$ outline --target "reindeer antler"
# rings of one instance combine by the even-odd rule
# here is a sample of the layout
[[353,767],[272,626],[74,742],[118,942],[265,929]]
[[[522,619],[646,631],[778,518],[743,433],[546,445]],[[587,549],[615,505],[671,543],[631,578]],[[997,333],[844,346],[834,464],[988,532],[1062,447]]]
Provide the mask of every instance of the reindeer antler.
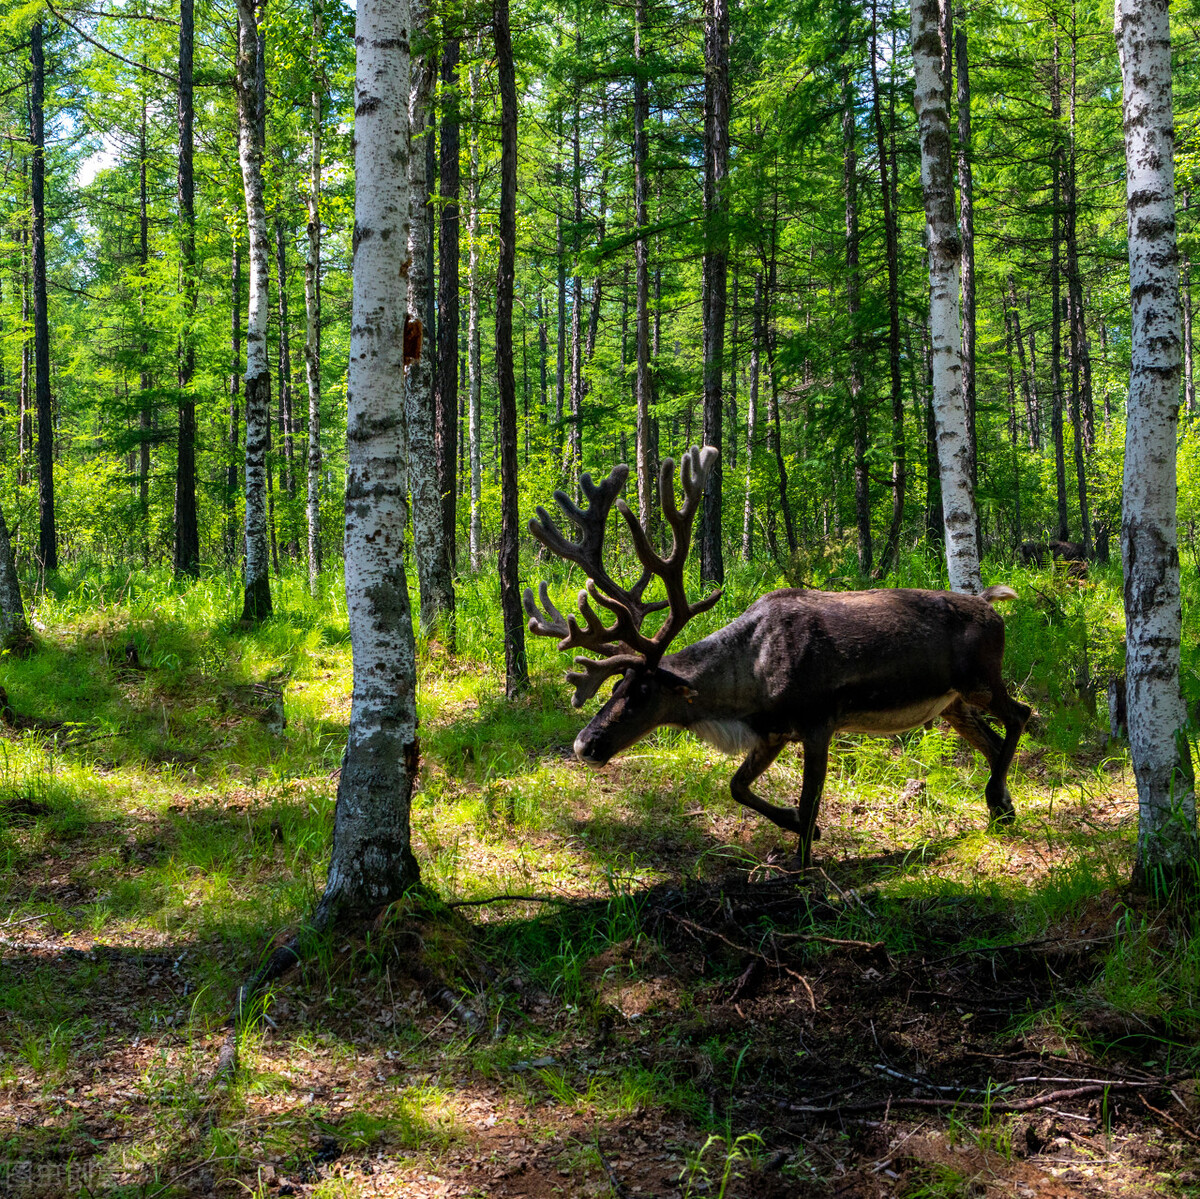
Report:
[[[544,508],[537,507],[539,519],[529,521],[530,532],[552,552],[583,567],[589,573],[586,589],[578,593],[577,604],[583,625],[574,616],[564,617],[551,601],[545,583],[539,586],[540,610],[529,587],[523,594],[532,634],[558,637],[560,650],[583,649],[600,655],[599,659],[575,657],[580,672],[568,673],[567,680],[575,685],[574,706],[581,706],[607,678],[639,665],[656,666],[670,644],[690,618],[712,607],[722,595],[719,589],[695,604],[687,602],[683,577],[694,521],[705,485],[720,455],[714,447],[693,447],[683,455],[680,474],[684,503],[680,509],[675,500],[675,464],[670,458],[661,463],[660,498],[673,538],[671,553],[664,559],[655,552],[645,529],[618,495],[629,474],[627,465],[617,465],[598,486],[587,473],[580,481],[589,507],[580,508],[561,490],[555,492],[555,501],[580,532],[579,541],[568,540]],[[643,571],[637,583],[629,590],[617,584],[603,567],[602,552],[606,522],[614,502],[629,527]],[[639,632],[647,614],[669,608],[667,619],[652,638]],[[647,604],[641,597],[650,579],[661,577],[668,599]],[[593,600],[615,617],[613,625],[606,626],[589,601]]]

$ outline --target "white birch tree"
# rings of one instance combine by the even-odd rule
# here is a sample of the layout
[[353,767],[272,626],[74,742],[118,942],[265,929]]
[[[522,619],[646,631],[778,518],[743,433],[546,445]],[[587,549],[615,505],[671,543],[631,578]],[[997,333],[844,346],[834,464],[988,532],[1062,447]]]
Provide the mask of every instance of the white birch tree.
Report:
[[948,577],[951,590],[976,594],[982,589],[976,528],[976,510],[971,478],[971,452],[963,394],[959,299],[961,242],[956,224],[947,87],[941,67],[943,53],[938,0],[913,0],[911,7],[911,39],[921,158],[921,177],[926,219],[930,283],[930,330],[932,349],[933,401],[941,481]]
[[355,144],[355,210],[352,325],[348,382],[347,474],[345,508],[345,570],[354,677],[350,729],[338,790],[331,864],[319,913],[370,912],[394,900],[419,879],[410,841],[409,808],[417,764],[415,647],[405,569],[406,490],[402,456],[405,439],[403,334],[408,297],[409,192],[410,0],[359,0],[356,17]]
[[1180,684],[1181,604],[1176,519],[1176,443],[1180,389],[1180,307],[1174,183],[1174,150],[1169,13],[1167,0],[1115,0],[1114,28],[1122,70],[1131,307],[1132,359],[1128,394],[1122,517],[1127,653],[1128,732],[1139,797],[1139,827],[1134,882],[1148,888],[1168,884],[1195,860],[1197,849],[1194,783]]
[[245,587],[243,621],[259,621],[271,613],[267,525],[266,454],[270,431],[270,365],[267,349],[269,257],[269,238],[264,196],[263,145],[259,133],[262,117],[258,92],[259,30],[254,0],[238,0],[238,57],[237,84],[239,157],[246,204],[250,272],[247,317],[245,389],[246,434],[245,451]]

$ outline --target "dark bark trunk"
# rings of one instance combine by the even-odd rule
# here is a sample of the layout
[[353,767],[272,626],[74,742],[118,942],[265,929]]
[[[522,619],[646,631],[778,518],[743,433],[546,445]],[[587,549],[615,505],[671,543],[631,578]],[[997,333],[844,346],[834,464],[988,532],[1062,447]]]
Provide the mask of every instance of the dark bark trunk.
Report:
[[38,21],[31,28],[32,93],[31,98],[31,138],[33,146],[31,190],[32,212],[32,265],[35,390],[37,421],[37,448],[39,483],[39,560],[44,571],[58,569],[53,467],[54,463],[54,435],[51,400],[46,265],[44,177],[44,102],[45,70],[42,23]]
[[887,260],[889,329],[888,348],[892,431],[892,513],[887,542],[878,567],[878,575],[883,576],[897,564],[907,485],[907,459],[904,429],[903,392],[901,369],[899,294],[898,274],[899,256],[895,188],[895,162],[890,160],[883,122],[878,73],[876,5],[872,2],[871,43],[872,111],[877,147]]
[[1058,130],[1061,117],[1061,84],[1059,62],[1058,30],[1056,24],[1054,31],[1051,106],[1053,126],[1051,157],[1052,191],[1051,294],[1051,389],[1052,393],[1051,428],[1055,457],[1057,513],[1057,539],[1069,541],[1069,528],[1066,485],[1061,349],[1061,220],[1062,148]]
[[[857,156],[854,100],[855,92],[852,73],[848,65],[843,71],[843,165],[846,296],[849,335],[847,372],[853,423],[855,502],[859,574],[869,578],[873,568],[873,554],[868,463],[868,424],[865,398],[863,394],[862,360],[863,350],[860,331],[859,230],[857,194]],[[844,52],[849,56],[852,51],[847,30]]]
[[442,504],[444,559],[439,565],[434,582],[439,594],[450,650],[454,648],[454,604],[453,571],[457,560],[456,545],[457,530],[456,503],[458,492],[457,466],[459,453],[458,418],[459,401],[458,386],[460,215],[460,111],[458,94],[460,42],[455,34],[447,34],[441,64],[442,99],[439,191],[442,203],[438,244],[439,251],[436,410],[435,432],[438,455],[438,483]]
[[520,526],[518,508],[516,407],[512,331],[515,267],[517,160],[517,101],[514,63],[509,20],[509,0],[494,0],[493,24],[501,107],[501,165],[499,230],[500,243],[496,295],[496,364],[500,422],[501,494],[501,523],[499,567],[505,642],[506,694],[510,699],[527,690],[529,683],[524,637],[525,626],[519,587],[518,539]]
[[182,283],[184,296],[184,324],[178,351],[178,375],[179,397],[177,463],[174,504],[175,541],[174,546],[174,570],[176,577],[198,577],[200,565],[200,555],[196,489],[196,413],[192,388],[195,369],[195,350],[192,324],[195,318],[197,299],[193,153],[193,57],[194,11],[193,0],[180,0],[180,25],[178,47],[178,174],[177,183],[180,230]]
[[[730,113],[729,58],[729,18],[727,0],[707,0],[705,47],[705,183],[706,249],[703,262],[703,337],[704,359],[703,388],[703,442],[721,451],[723,443],[722,392],[727,291],[726,177],[728,173]],[[698,530],[701,580],[719,583],[724,581],[722,533],[722,465],[719,458],[705,487]]]
[[239,556],[239,530],[236,512],[238,487],[239,407],[242,372],[241,359],[241,263],[240,246],[235,232],[233,237],[231,261],[231,353],[232,363],[229,384],[230,399],[228,429],[229,463],[226,470],[225,491],[226,523],[226,558],[229,566],[236,567]]

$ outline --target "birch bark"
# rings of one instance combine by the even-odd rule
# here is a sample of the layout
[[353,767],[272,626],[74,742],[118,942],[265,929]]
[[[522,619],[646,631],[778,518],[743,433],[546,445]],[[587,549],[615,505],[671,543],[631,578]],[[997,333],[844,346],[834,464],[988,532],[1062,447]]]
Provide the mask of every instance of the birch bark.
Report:
[[246,205],[249,252],[249,293],[247,309],[245,392],[245,583],[243,620],[255,622],[269,615],[272,607],[270,591],[266,491],[266,454],[270,433],[270,367],[267,350],[269,244],[263,184],[263,146],[259,131],[262,123],[258,90],[260,44],[254,0],[238,0],[238,30],[239,44],[237,82],[239,157]]
[[930,282],[930,335],[932,366],[932,401],[935,424],[949,583],[952,590],[976,594],[981,590],[974,498],[970,475],[970,448],[962,389],[962,371],[959,321],[960,241],[956,229],[947,90],[941,69],[942,50],[937,0],[914,0],[911,10],[911,33],[915,80],[915,105],[919,124],[922,188],[926,217]]
[[419,753],[416,731],[414,642],[404,563],[406,496],[403,466],[404,412],[403,332],[408,296],[410,48],[409,0],[359,0],[356,17],[354,286],[348,385],[347,471],[345,510],[346,589],[354,668],[350,730],[338,789],[331,864],[317,919],[346,911],[364,913],[390,903],[418,880],[418,867],[411,850],[409,821],[410,799]]
[[1197,856],[1196,811],[1190,747],[1185,731],[1186,714],[1180,691],[1181,608],[1176,520],[1176,451],[1180,374],[1180,308],[1174,184],[1174,142],[1168,0],[1116,0],[1114,22],[1122,73],[1130,276],[1132,355],[1127,410],[1122,523],[1127,650],[1128,733],[1139,796],[1139,827],[1134,882],[1153,889],[1184,873]]

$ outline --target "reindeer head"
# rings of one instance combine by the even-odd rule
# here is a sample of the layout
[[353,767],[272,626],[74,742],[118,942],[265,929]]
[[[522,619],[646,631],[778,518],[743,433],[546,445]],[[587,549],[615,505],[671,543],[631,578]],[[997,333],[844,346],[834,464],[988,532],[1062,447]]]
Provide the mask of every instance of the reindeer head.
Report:
[[[647,531],[618,495],[628,476],[628,466],[617,465],[598,486],[585,473],[580,481],[589,506],[581,508],[560,490],[554,494],[559,507],[580,532],[577,542],[567,539],[544,508],[537,509],[539,519],[529,521],[530,532],[552,552],[585,568],[587,585],[576,597],[580,617],[563,615],[551,601],[545,582],[539,587],[540,610],[530,588],[523,593],[531,633],[559,638],[559,650],[587,650],[599,657],[575,657],[576,670],[565,677],[575,688],[572,705],[580,708],[610,676],[623,675],[608,702],[576,739],[575,750],[580,759],[598,767],[662,723],[676,723],[671,714],[688,700],[686,684],[660,665],[669,645],[692,617],[711,608],[722,595],[719,589],[692,605],[686,597],[683,574],[700,499],[719,452],[713,447],[692,447],[683,457],[680,474],[684,503],[677,507],[675,496],[675,463],[669,459],[661,463],[660,500],[674,540],[665,559],[654,552]],[[634,587],[625,588],[614,581],[603,565],[602,554],[605,525],[614,502],[629,528],[643,572]],[[649,603],[641,597],[654,577],[662,579],[667,599]],[[640,629],[649,614],[667,610],[662,626],[650,637]],[[593,601],[612,615],[614,623],[607,625],[592,606]]]

